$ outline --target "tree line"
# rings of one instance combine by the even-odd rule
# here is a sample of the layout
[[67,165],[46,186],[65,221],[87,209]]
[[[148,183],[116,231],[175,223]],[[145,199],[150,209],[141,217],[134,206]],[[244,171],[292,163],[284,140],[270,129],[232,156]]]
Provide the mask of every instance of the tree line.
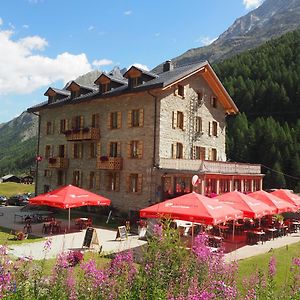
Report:
[[240,162],[259,163],[263,165],[263,170],[266,175],[264,182],[265,188],[289,188],[300,192],[300,162],[299,158],[300,146],[300,29],[286,34],[277,39],[271,40],[259,47],[217,64],[214,68],[220,79],[238,107],[241,113],[237,116],[228,118],[227,155],[229,159]]

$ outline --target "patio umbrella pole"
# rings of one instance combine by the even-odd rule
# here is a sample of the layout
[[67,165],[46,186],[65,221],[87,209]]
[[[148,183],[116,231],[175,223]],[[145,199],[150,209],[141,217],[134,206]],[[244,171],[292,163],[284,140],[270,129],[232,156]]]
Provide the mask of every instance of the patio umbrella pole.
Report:
[[235,228],[235,220],[233,220],[233,232],[232,239],[234,242]]
[[194,222],[192,222],[192,238],[191,249],[193,249],[194,235]]
[[70,208],[69,206],[68,213],[68,229],[70,232]]

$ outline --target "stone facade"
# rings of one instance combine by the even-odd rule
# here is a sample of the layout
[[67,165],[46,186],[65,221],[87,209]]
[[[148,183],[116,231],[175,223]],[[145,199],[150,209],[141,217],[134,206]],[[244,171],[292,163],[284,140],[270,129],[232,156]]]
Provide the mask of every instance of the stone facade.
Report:
[[[38,165],[37,193],[41,193],[68,184],[75,184],[111,199],[112,205],[125,212],[133,212],[163,199],[166,192],[171,196],[191,191],[190,184],[192,175],[201,172],[201,164],[205,161],[226,161],[225,144],[226,127],[225,118],[227,112],[237,112],[231,99],[216,83],[202,76],[203,66],[210,67],[207,62],[189,74],[185,71],[184,76],[175,79],[162,87],[155,85],[151,88],[122,92],[104,97],[100,93],[80,101],[72,100],[72,83],[68,92],[63,90],[61,97],[68,93],[69,97],[65,102],[61,101],[55,104],[55,93],[51,92],[51,100],[53,104],[29,109],[29,111],[38,111],[40,116],[39,145],[39,154],[44,158]],[[106,90],[110,77],[106,75],[98,80],[102,90]],[[145,72],[142,82],[150,77],[157,81],[157,76]],[[183,180],[185,188],[177,191],[178,181],[182,186]],[[128,74],[139,74],[140,70],[129,70]],[[118,79],[114,83],[122,86],[123,82]],[[256,177],[261,178],[261,173],[257,171]],[[73,84],[78,90],[80,85]],[[220,92],[224,99],[220,101]],[[134,80],[129,78],[132,85]],[[204,187],[200,192],[205,193]]]

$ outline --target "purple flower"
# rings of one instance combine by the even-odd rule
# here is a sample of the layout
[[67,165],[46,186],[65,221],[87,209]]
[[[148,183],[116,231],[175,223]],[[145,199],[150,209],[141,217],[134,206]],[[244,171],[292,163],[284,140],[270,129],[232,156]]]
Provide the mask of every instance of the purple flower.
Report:
[[292,263],[297,266],[300,267],[300,258],[293,258]]
[[274,276],[276,273],[276,260],[274,256],[273,255],[270,259],[269,264],[269,274],[271,277],[275,277]]

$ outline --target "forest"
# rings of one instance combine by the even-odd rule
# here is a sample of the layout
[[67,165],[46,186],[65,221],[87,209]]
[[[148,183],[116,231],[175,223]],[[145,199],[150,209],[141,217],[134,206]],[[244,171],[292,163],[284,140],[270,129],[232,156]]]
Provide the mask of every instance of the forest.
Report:
[[227,146],[227,156],[231,161],[258,163],[262,165],[262,172],[266,174],[264,182],[264,188],[288,188],[300,192],[300,160],[299,156],[300,150],[300,29],[286,34],[279,38],[268,41],[264,45],[221,62],[213,66],[220,79],[240,110],[240,114],[227,119],[228,126],[226,148]]

